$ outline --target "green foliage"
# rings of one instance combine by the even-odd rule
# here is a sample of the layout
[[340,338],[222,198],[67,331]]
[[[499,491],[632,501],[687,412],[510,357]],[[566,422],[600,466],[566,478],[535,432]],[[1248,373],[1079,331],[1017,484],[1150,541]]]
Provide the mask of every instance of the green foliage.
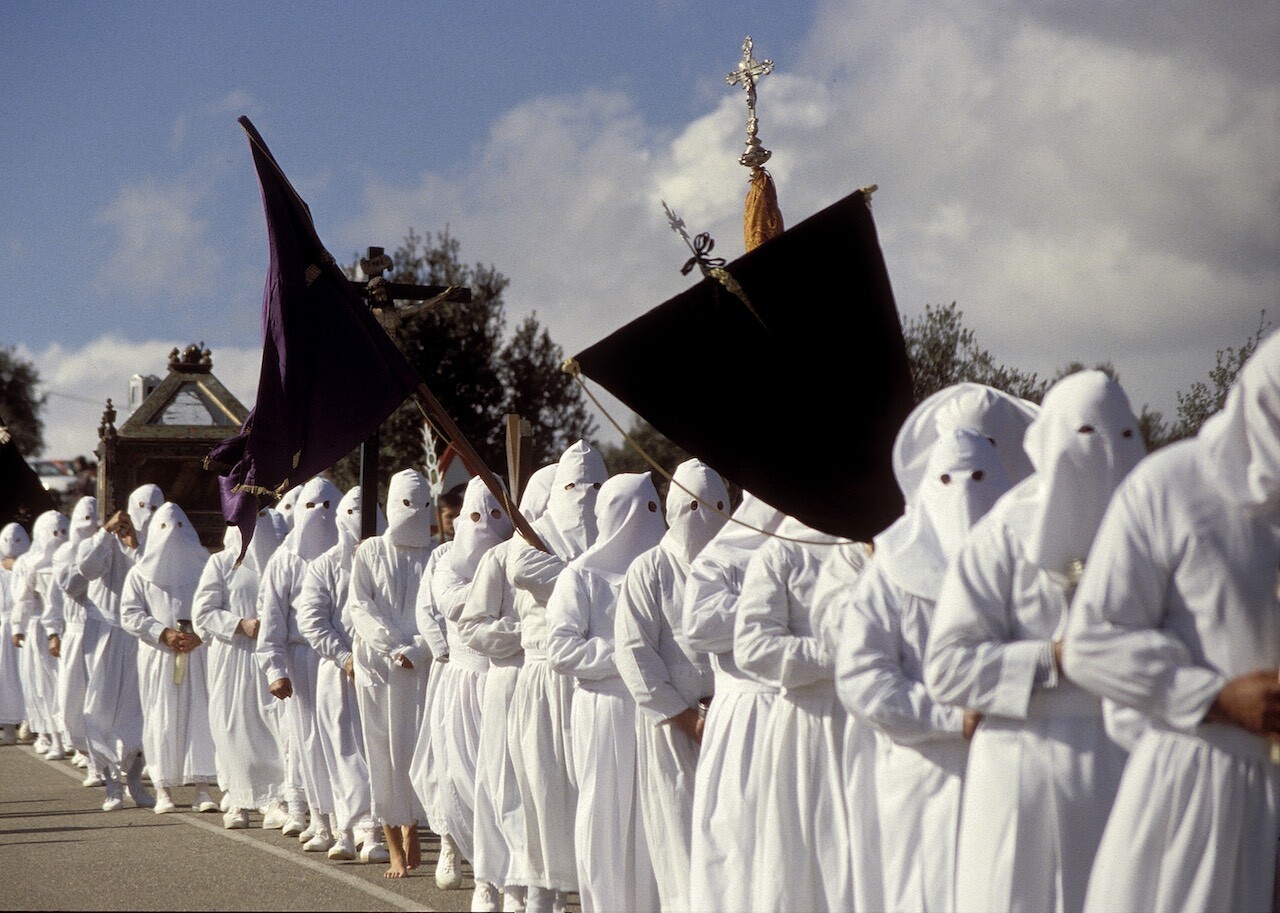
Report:
[[[627,432],[636,444],[669,474],[673,473],[677,466],[690,458],[689,454],[659,432],[645,420],[636,415]],[[624,472],[639,473],[653,470],[651,466],[626,440],[613,445],[605,445],[600,449],[610,475]],[[654,471],[652,477],[660,495],[665,499],[669,483],[660,473]]]
[[[510,342],[504,342],[505,319],[503,295],[510,281],[492,265],[462,263],[460,242],[446,230],[424,237],[411,229],[393,255],[394,267],[388,279],[401,283],[466,286],[473,293],[470,303],[447,302],[405,317],[394,333],[398,346],[463,433],[495,474],[506,475],[505,413],[517,411],[534,425],[534,466],[553,461],[573,440],[593,434],[593,424],[570,377],[559,370],[564,354],[532,315],[522,322]],[[399,408],[381,427],[380,491],[383,495],[389,476],[406,467],[424,468],[423,415],[411,400]],[[359,482],[359,450],[340,461],[334,470],[335,480],[342,488]]]
[[916,403],[948,386],[965,381],[981,383],[1038,403],[1050,384],[1036,375],[997,364],[991,353],[978,345],[973,331],[962,324],[963,314],[953,301],[950,305],[926,305],[925,315],[908,319],[904,328],[904,337],[913,377],[913,391]]
[[0,423],[7,429],[18,449],[26,457],[38,456],[44,450],[43,425],[40,414],[47,397],[37,392],[40,382],[40,377],[34,365],[18,356],[12,348],[2,348],[0,352]]
[[1259,325],[1251,336],[1237,349],[1233,347],[1217,351],[1215,365],[1210,371],[1208,382],[1195,381],[1186,393],[1179,391],[1177,395],[1178,420],[1171,430],[1171,439],[1175,440],[1194,436],[1208,417],[1222,409],[1229,391],[1240,371],[1256,349],[1270,326],[1265,309],[1260,314]]

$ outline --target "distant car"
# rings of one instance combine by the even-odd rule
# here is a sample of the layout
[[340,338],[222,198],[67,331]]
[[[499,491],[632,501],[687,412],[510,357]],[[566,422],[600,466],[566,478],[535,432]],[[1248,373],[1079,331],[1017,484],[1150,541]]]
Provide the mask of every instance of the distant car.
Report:
[[60,496],[65,495],[76,487],[77,477],[71,460],[39,460],[34,462],[34,468],[46,490],[53,492]]

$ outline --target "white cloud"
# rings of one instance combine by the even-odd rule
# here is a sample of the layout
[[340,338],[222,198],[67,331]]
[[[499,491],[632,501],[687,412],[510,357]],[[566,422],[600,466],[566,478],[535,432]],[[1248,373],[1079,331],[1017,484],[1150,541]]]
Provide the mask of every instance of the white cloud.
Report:
[[209,238],[209,224],[196,214],[203,200],[203,192],[193,184],[185,183],[164,186],[154,181],[143,181],[123,186],[114,200],[98,213],[96,221],[111,228],[114,235],[111,249],[97,277],[98,285],[106,291],[123,293],[126,302],[163,298],[192,299],[207,295],[217,279],[222,258]]
[[[907,17],[897,5],[833,0],[822,8],[801,59],[781,62],[760,87],[760,129],[788,224],[793,224],[856,188],[876,181],[876,220],[903,316],[920,314],[925,304],[958,301],[982,343],[1009,365],[1049,374],[1072,360],[1114,362],[1134,401],[1173,411],[1174,391],[1204,377],[1218,348],[1241,343],[1257,324],[1258,310],[1280,302],[1280,250],[1277,84],[1273,71],[1233,65],[1219,54],[1177,53],[1177,42],[1196,43],[1194,30],[1140,43],[1107,31],[1107,22],[1057,22],[1009,3],[918,3]],[[687,286],[677,270],[687,253],[666,227],[659,200],[670,202],[694,232],[710,230],[723,257],[739,254],[746,172],[735,163],[745,137],[742,93],[735,91],[674,135],[656,132],[626,95],[589,90],[573,97],[535,98],[501,116],[469,165],[453,173],[424,172],[412,187],[371,180],[363,193],[367,212],[351,222],[349,237],[399,239],[409,225],[424,231],[450,225],[467,259],[493,262],[513,280],[507,297],[513,317],[533,309],[570,354]]]
[[[151,340],[134,342],[106,335],[74,349],[57,344],[38,351],[22,345],[16,346],[16,354],[34,364],[41,377],[40,391],[49,394],[42,413],[46,446],[43,454],[50,458],[71,458],[78,455],[90,455],[98,444],[97,430],[108,397],[117,409],[117,428],[127,419],[129,380],[134,374],[166,375],[169,351],[188,344],[193,340]],[[216,377],[249,409],[254,404],[262,350],[220,346],[209,341]]]

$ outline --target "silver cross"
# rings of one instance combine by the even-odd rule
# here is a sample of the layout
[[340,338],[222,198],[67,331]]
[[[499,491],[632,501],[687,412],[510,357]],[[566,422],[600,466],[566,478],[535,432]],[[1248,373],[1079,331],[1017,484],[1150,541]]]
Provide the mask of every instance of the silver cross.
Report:
[[750,168],[762,166],[771,156],[771,152],[763,147],[757,136],[758,122],[756,111],[757,90],[756,85],[760,78],[771,73],[773,69],[773,63],[769,58],[759,62],[753,58],[753,43],[751,37],[747,36],[742,45],[742,60],[738,68],[725,76],[729,86],[741,84],[747,93],[748,115],[747,132],[748,136],[747,149],[739,158],[740,164]]

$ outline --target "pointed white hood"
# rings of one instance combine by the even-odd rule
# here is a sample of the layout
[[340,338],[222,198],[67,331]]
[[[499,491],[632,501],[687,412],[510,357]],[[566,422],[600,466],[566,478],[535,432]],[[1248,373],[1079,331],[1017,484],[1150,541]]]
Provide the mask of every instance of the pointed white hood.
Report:
[[31,538],[23,527],[15,522],[10,522],[0,532],[0,560],[17,558],[26,553],[31,548]]
[[1205,422],[1197,437],[1203,467],[1215,486],[1228,501],[1251,513],[1264,516],[1280,511],[1280,331],[1262,342],[1241,371],[1228,395],[1223,409]]
[[[340,541],[352,548],[360,541],[362,521],[363,497],[361,486],[357,485],[348,490],[339,502],[337,513],[337,524]],[[387,529],[387,520],[380,506],[375,505],[377,512],[374,535],[382,535]]]
[[662,538],[665,528],[659,505],[659,497],[648,472],[641,474],[622,473],[609,479],[602,484],[596,504],[596,517],[599,534],[592,546],[571,562],[572,566],[600,574],[615,585],[620,584],[630,564],[640,555],[657,545]]
[[455,533],[452,548],[444,560],[460,580],[471,580],[482,557],[489,549],[512,536],[513,528],[510,518],[482,480],[474,476],[468,482],[460,512],[454,522]]
[[395,545],[407,548],[424,548],[431,544],[431,526],[433,519],[433,510],[430,486],[426,479],[415,470],[405,469],[395,474],[389,484],[387,510],[387,530],[384,535]]
[[948,431],[961,427],[974,428],[993,442],[1011,486],[1032,474],[1033,466],[1023,446],[1026,431],[1039,412],[1039,406],[982,384],[966,382],[947,387],[924,400],[907,417],[895,440],[893,455],[894,472],[909,511],[920,484],[925,476],[933,445]]
[[336,522],[337,510],[342,494],[335,484],[323,477],[315,477],[298,489],[300,493],[294,505],[292,529],[285,539],[282,547],[306,561],[314,560],[338,542],[338,534]]
[[145,545],[150,522],[158,508],[165,503],[164,494],[158,485],[149,483],[138,487],[129,495],[126,510],[138,538],[140,547]]
[[[241,563],[256,575],[261,575],[265,570],[268,561],[278,548],[283,540],[276,523],[269,508],[259,509],[252,541]],[[229,526],[224,534],[224,548],[234,555],[239,555],[243,538],[238,527]]]
[[1070,375],[1057,383],[1045,396],[1040,414],[1028,430],[1024,445],[1037,471],[1009,494],[1008,524],[1021,541],[1028,561],[1050,572],[1067,573],[1074,561],[1084,561],[1114,490],[1146,453],[1138,424],[1123,389],[1103,372],[1091,370]]
[[547,512],[551,489],[557,469],[557,464],[550,464],[533,472],[526,484],[519,503],[520,512],[531,525],[540,520]]
[[170,591],[194,589],[210,553],[203,546],[194,527],[185,513],[175,502],[165,502],[153,515],[148,533],[148,544],[143,556],[135,566],[136,572],[160,588]]
[[303,486],[298,486],[287,491],[277,504],[275,508],[291,531],[296,521],[295,513],[296,505],[301,495]]
[[996,448],[984,434],[971,428],[957,428],[941,436],[932,447],[926,473],[918,488],[915,506],[876,540],[876,558],[896,585],[923,599],[935,602],[947,567],[960,550],[971,528],[1010,487]]
[[25,557],[24,564],[30,568],[39,569],[49,566],[57,549],[68,541],[69,521],[66,516],[51,509],[41,514],[35,521],[31,546]]
[[725,525],[729,502],[728,491],[721,476],[700,460],[692,459],[679,465],[673,474],[674,481],[669,487],[666,504],[666,520],[669,529],[662,538],[662,548],[687,569],[698,555]]
[[599,453],[582,441],[578,441],[567,449],[558,462],[549,497],[547,512],[534,528],[553,551],[563,559],[569,560],[583,553],[596,540],[597,530],[595,507],[599,489],[607,477],[607,470]]

